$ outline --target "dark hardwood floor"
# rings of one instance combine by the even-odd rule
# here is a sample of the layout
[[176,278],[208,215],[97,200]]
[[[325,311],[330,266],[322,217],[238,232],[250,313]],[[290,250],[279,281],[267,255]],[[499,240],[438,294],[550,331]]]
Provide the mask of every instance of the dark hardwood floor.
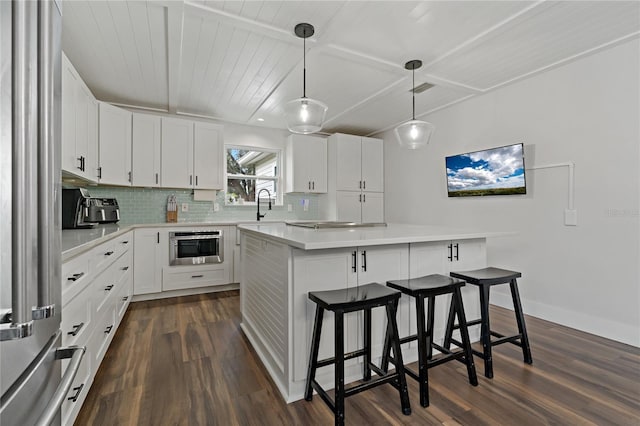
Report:
[[[312,402],[285,403],[240,329],[239,297],[236,291],[144,302],[132,303],[99,370],[76,423],[82,425],[327,425],[333,424],[333,414],[317,395]],[[443,425],[535,425],[553,424],[572,425],[640,425],[640,349],[581,332],[531,317],[526,317],[535,364],[530,366],[523,363],[519,347],[504,344],[494,350],[494,379],[484,378],[481,360],[475,359],[480,383],[478,387],[469,386],[463,363],[451,362],[430,370],[430,408],[419,406],[417,382],[408,378],[412,412],[410,416],[402,416],[397,391],[390,386],[382,386],[346,399],[346,424],[351,425],[387,425],[400,424]],[[511,311],[492,306],[491,311],[493,328],[502,331],[514,331],[515,323]]]

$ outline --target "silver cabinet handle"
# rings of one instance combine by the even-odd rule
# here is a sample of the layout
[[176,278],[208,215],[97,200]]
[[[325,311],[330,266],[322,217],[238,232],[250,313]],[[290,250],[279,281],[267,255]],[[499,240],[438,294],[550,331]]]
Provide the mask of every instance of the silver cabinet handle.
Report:
[[61,406],[72,385],[74,379],[78,371],[84,354],[86,350],[86,347],[70,346],[71,347],[60,348],[56,350],[56,360],[71,359],[58,387],[36,424],[38,426],[49,426],[53,421],[58,413]]
[[366,202],[366,194],[361,195],[363,196],[363,197],[362,201],[365,202]]
[[198,186],[198,175],[196,175],[195,178],[195,186]]
[[159,182],[159,177],[158,173],[155,173],[155,183],[158,184]]
[[128,182],[132,182],[132,173],[130,170],[128,173]]

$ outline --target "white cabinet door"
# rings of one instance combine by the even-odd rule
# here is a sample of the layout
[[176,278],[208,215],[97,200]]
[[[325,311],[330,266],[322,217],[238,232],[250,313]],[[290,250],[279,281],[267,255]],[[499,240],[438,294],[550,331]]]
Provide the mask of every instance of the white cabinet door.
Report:
[[327,193],[327,142],[325,138],[315,136],[303,135],[290,135],[287,141],[286,158],[286,171],[285,192],[320,193]]
[[[162,268],[163,264],[161,255],[164,250],[160,250],[161,239],[159,230],[154,229],[135,229],[134,234],[134,294],[137,295],[141,294],[158,293],[162,291]],[[165,240],[165,245],[169,243]]]
[[211,124],[196,122],[194,128],[193,171],[194,175],[193,186],[196,189],[216,189],[220,190],[224,188],[223,166],[224,162],[223,127]]
[[384,222],[384,194],[376,192],[362,192],[361,215],[361,221],[364,223],[379,223]]
[[91,96],[90,92],[86,89],[80,79],[78,79],[75,95],[75,150],[77,158],[82,158],[82,170],[80,174],[82,177],[86,177],[88,172],[87,168],[88,148],[88,119],[89,103]]
[[384,149],[382,140],[378,139],[363,137],[361,149],[362,149],[361,163],[362,171],[363,190],[373,192],[384,192],[384,168],[383,153]]
[[193,185],[193,122],[191,121],[163,117],[161,120],[161,153],[162,161],[161,170],[162,174],[161,178],[162,186],[170,188],[191,188]]
[[[315,316],[316,304],[308,299],[308,292],[350,288],[357,286],[357,271],[353,271],[355,247],[351,249],[336,249],[305,251],[293,249],[293,316],[291,320],[293,325],[293,345],[294,349],[293,372],[293,381],[305,380],[307,370],[311,339]],[[325,311],[322,328],[318,360],[334,356],[334,317],[333,313]],[[361,328],[357,329],[357,318],[355,314],[345,314],[345,348],[347,352],[357,349],[358,338]],[[320,379],[324,376],[332,375],[332,369],[319,369],[316,376]],[[344,364],[353,364],[352,360]]]
[[357,191],[361,190],[361,137],[352,135],[340,134],[333,135],[336,139],[336,189],[340,190]]
[[87,118],[87,157],[85,161],[85,170],[86,178],[97,183],[99,180],[99,127],[99,109],[98,102],[90,93],[87,105],[88,109]]
[[[408,279],[408,266],[409,252],[407,244],[364,247],[358,249],[358,286],[376,282],[385,285],[388,280]],[[381,356],[386,328],[386,314],[384,309],[375,309],[372,313],[372,332],[371,336],[372,350],[372,355],[374,359]],[[396,315],[400,336],[404,337],[408,335],[410,322],[409,309],[412,299],[403,295],[398,307],[398,311]],[[363,329],[363,321],[360,313],[359,330]],[[359,347],[363,345],[362,338],[360,334]]]
[[78,175],[82,174],[82,160],[76,156],[76,113],[75,109],[76,103],[76,94],[79,89],[79,77],[65,55],[63,55],[62,66],[62,93],[61,97],[62,105],[62,153],[61,164],[62,170]]
[[133,113],[132,122],[132,186],[156,187],[160,187],[161,135],[161,117],[145,114]]
[[100,101],[99,108],[99,167],[100,183],[127,186],[131,186],[131,122],[132,112],[116,107]]
[[354,222],[358,223],[361,222],[361,204],[362,194],[361,192],[345,191],[336,191],[336,221]]

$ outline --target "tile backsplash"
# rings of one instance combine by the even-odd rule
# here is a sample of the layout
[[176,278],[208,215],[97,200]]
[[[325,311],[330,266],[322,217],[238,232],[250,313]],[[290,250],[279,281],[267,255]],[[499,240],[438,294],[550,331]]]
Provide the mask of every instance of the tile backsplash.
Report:
[[[224,191],[218,191],[215,200],[219,207],[219,211],[214,211],[214,201],[194,201],[193,190],[181,189],[132,188],[98,186],[100,187],[87,187],[89,194],[93,197],[102,197],[117,198],[120,210],[120,224],[128,225],[133,224],[160,223],[166,222],[166,210],[167,198],[174,193],[178,204],[178,222],[201,222],[247,220],[256,220],[256,206],[233,206],[224,204]],[[267,205],[261,203],[261,213],[266,213],[264,220],[312,220],[321,219],[319,205],[322,199],[322,195],[310,194],[284,194],[283,199],[283,206],[274,206],[271,211],[267,210]],[[308,211],[304,211],[303,200],[308,198],[309,202]],[[188,212],[181,212],[182,203],[188,203]],[[292,207],[292,211],[288,212],[289,203]]]

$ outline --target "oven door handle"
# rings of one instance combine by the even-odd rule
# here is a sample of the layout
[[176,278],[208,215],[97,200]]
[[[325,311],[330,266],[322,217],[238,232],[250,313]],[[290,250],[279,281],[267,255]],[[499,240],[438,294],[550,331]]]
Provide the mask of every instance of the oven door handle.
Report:
[[177,236],[171,237],[169,238],[173,241],[182,241],[197,240],[222,239],[222,235],[201,235],[199,236]]

